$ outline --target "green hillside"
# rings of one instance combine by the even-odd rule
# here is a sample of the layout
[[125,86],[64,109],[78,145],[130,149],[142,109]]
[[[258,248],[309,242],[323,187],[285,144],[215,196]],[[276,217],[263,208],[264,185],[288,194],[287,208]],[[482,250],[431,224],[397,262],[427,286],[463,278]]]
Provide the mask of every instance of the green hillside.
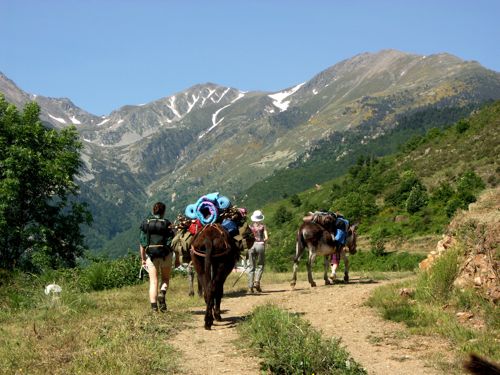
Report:
[[387,241],[403,243],[417,236],[441,234],[458,208],[467,208],[468,204],[474,202],[478,193],[486,186],[496,186],[500,178],[499,158],[500,152],[500,102],[496,101],[444,130],[433,128],[424,135],[414,137],[398,153],[385,157],[361,156],[345,175],[326,182],[317,187],[262,206],[249,206],[250,209],[261,207],[266,215],[271,239],[269,255],[271,264],[277,269],[284,269],[289,263],[295,247],[295,232],[307,211],[322,210],[340,211],[351,221],[360,223],[358,232],[366,239],[363,250],[371,250],[382,255]]
[[317,143],[310,152],[304,154],[287,168],[277,171],[271,176],[252,186],[243,195],[245,196],[244,203],[250,206],[257,206],[293,195],[309,188],[345,174],[351,166],[355,164],[360,156],[384,156],[395,152],[413,137],[423,135],[427,131],[433,128],[442,129],[448,127],[460,119],[466,117],[475,109],[479,108],[480,104],[470,104],[466,106],[429,106],[403,114],[397,117],[393,128],[379,135],[379,124],[373,119],[364,123],[358,128],[345,132],[335,132],[325,139]]

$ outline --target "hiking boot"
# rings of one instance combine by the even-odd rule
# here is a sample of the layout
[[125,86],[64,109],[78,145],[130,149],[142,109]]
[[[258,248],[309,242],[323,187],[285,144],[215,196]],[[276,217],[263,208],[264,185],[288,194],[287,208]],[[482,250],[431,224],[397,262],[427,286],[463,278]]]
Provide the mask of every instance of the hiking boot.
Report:
[[167,311],[167,307],[165,299],[165,295],[164,294],[160,294],[158,297],[159,311],[161,312],[165,312]]

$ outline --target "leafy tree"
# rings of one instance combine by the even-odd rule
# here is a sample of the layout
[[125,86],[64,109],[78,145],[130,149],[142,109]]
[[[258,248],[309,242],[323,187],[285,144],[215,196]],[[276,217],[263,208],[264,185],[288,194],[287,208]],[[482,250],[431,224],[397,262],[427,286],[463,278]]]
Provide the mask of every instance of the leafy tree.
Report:
[[425,190],[425,188],[413,170],[408,170],[403,172],[400,178],[400,183],[396,190],[388,194],[386,198],[387,202],[395,206],[399,206],[404,207],[409,196],[412,190],[415,186],[419,186],[420,188]]
[[460,134],[464,133],[465,132],[469,129],[470,125],[470,123],[465,119],[460,119],[456,124],[456,131]]
[[413,186],[411,191],[406,201],[406,209],[408,213],[413,214],[419,211],[428,204],[428,196],[424,186],[420,184],[417,184]]
[[361,221],[362,218],[367,218],[377,214],[378,210],[375,201],[375,197],[368,193],[356,192],[352,192],[347,194],[343,197],[334,201],[332,210],[342,212],[343,215],[351,221]]
[[300,198],[297,194],[293,194],[290,198],[290,201],[294,208],[295,207],[300,207],[302,203]]
[[292,220],[293,218],[293,213],[283,205],[281,205],[276,211],[273,217],[273,222],[279,226]]
[[40,109],[36,103],[29,103],[21,114],[14,106],[8,104],[0,95],[0,267],[8,270],[16,268],[33,271],[64,266],[73,266],[78,256],[82,255],[84,249],[83,238],[80,232],[80,224],[90,224],[91,216],[85,204],[77,201],[78,187],[72,179],[80,167],[79,153],[82,147],[75,128],[71,127],[58,131],[45,128],[39,120]]
[[474,172],[474,171],[470,170],[463,173],[460,177],[457,183],[457,189],[458,193],[464,192],[475,193],[480,191],[485,188],[485,185],[481,178]]
[[440,183],[439,187],[432,193],[431,200],[434,202],[442,204],[446,204],[447,201],[453,196],[454,192],[454,190],[448,182],[445,181]]

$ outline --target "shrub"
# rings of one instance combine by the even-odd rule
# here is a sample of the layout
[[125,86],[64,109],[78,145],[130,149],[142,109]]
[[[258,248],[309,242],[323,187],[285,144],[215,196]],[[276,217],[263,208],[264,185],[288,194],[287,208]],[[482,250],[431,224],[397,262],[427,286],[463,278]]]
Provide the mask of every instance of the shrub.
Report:
[[140,267],[139,257],[134,254],[129,254],[128,256],[115,260],[98,260],[93,262],[81,270],[80,279],[80,286],[83,291],[93,291],[102,290],[137,284],[141,282],[138,278],[139,267]]
[[427,205],[428,200],[428,196],[424,186],[420,184],[415,184],[412,188],[410,193],[406,201],[406,209],[408,213],[413,214],[417,212]]
[[289,210],[284,206],[280,206],[276,211],[273,217],[273,220],[275,224],[279,226],[292,220],[293,219],[293,215],[291,211]]
[[277,374],[366,374],[365,370],[351,358],[346,350],[340,346],[339,340],[334,338],[327,340],[322,338],[321,333],[312,328],[310,324],[296,315],[284,311],[272,305],[264,305],[256,308],[248,321],[239,328],[243,336],[263,359],[262,366],[266,372]]
[[388,230],[385,228],[380,228],[377,230],[371,235],[370,240],[370,244],[372,253],[376,255],[382,255],[385,251],[385,245],[387,241],[388,234]]
[[300,207],[302,203],[301,200],[297,194],[293,194],[290,198],[290,201],[293,207]]
[[417,268],[419,263],[426,257],[424,254],[419,254],[404,252],[385,253],[381,255],[377,255],[372,252],[363,251],[365,252],[358,251],[356,254],[349,256],[350,269],[356,271],[383,271],[381,272],[390,271],[412,271]]
[[463,119],[460,119],[456,124],[455,130],[456,128],[457,133],[461,134],[465,132],[469,129],[470,125],[470,124],[467,120]]

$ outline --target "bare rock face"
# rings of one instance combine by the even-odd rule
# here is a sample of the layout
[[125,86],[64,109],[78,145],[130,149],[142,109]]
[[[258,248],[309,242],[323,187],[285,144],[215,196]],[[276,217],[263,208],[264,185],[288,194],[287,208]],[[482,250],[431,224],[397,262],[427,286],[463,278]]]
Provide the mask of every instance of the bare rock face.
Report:
[[428,254],[427,258],[420,262],[419,269],[424,270],[430,268],[436,259],[441,255],[448,249],[456,245],[456,240],[450,235],[444,234],[442,240],[437,243],[436,250],[432,251]]
[[498,243],[500,236],[500,223],[496,222],[497,223],[479,224],[476,229],[476,244],[469,244],[465,258],[461,265],[459,273],[453,285],[460,289],[471,287],[481,290],[486,297],[496,303],[500,300],[500,285],[499,272],[500,261],[497,253]]
[[496,303],[500,300],[500,279],[499,275],[500,261],[500,256],[498,252],[500,237],[500,187],[485,192],[476,203],[470,205],[468,211],[461,211],[449,225],[448,231],[438,243],[435,250],[430,253],[419,265],[420,270],[428,270],[438,257],[448,250],[456,246],[460,246],[462,254],[458,275],[454,282],[454,286],[459,289],[472,288],[476,289],[487,298]]

